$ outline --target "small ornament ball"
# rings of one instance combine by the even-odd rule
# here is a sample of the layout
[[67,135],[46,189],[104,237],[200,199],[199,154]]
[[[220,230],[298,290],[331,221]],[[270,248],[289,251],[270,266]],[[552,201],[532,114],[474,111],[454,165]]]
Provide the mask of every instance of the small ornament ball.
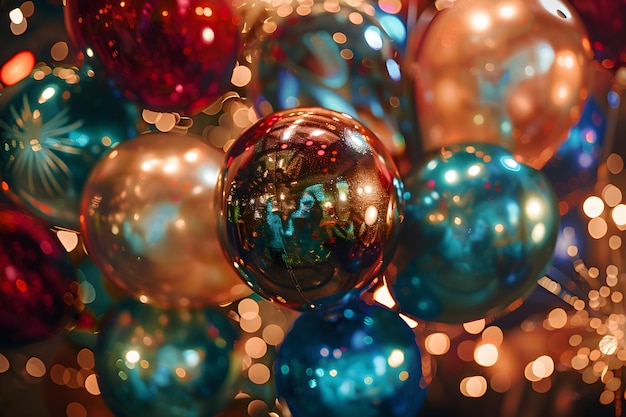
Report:
[[117,417],[168,417],[211,416],[223,406],[229,397],[231,380],[228,376],[231,368],[231,356],[237,335],[236,330],[224,315],[216,310],[161,310],[152,306],[129,300],[115,307],[103,322],[95,350],[95,362],[99,385],[104,401]]
[[304,312],[293,324],[279,348],[274,367],[277,395],[284,399],[294,417],[415,417],[424,402],[427,387],[422,380],[421,354],[413,332],[398,314],[379,306],[368,306],[362,303],[354,303],[329,315],[315,312]]
[[367,289],[376,275],[384,270],[395,245],[399,223],[401,182],[391,156],[372,132],[350,116],[330,110],[315,107],[286,110],[268,115],[246,130],[227,152],[217,189],[221,204],[219,216],[220,237],[227,256],[251,288],[264,297],[296,310],[326,309],[343,303]]
[[393,262],[398,271],[395,280],[391,278],[391,287],[403,313],[429,321],[461,323],[504,313],[512,304],[529,296],[550,264],[555,246],[559,223],[558,201],[549,181],[541,172],[517,162],[508,151],[496,145],[482,144],[465,144],[445,148],[416,167],[404,178],[406,204],[401,240]]
[[240,47],[240,38],[237,20],[227,0],[192,0],[183,2],[135,0],[116,1],[110,0],[96,0],[90,1],[68,0],[65,9],[65,19],[69,34],[77,48],[82,51],[87,62],[95,68],[101,68],[105,76],[127,97],[152,110],[181,112],[187,115],[197,113],[227,91]]
[[218,210],[215,199],[216,184],[224,153],[192,135],[182,136],[170,133],[151,133],[139,136],[115,148],[95,166],[85,185],[81,206],[80,226],[89,255],[106,277],[129,295],[139,300],[164,308],[198,308],[225,304],[246,296],[250,291],[223,255],[218,238],[217,220]]

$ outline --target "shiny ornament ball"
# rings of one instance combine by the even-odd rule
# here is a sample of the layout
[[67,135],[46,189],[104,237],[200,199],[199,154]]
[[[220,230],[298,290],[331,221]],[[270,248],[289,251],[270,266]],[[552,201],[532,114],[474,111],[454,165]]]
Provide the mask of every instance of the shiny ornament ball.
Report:
[[228,151],[218,185],[218,194],[222,201],[219,215],[220,237],[227,256],[251,288],[264,297],[296,310],[325,309],[343,303],[365,289],[388,262],[396,241],[398,226],[401,183],[391,156],[373,133],[348,115],[321,108],[301,108],[273,113],[260,120],[243,133]]
[[104,401],[117,417],[184,417],[213,415],[227,399],[233,344],[237,337],[236,331],[226,317],[216,310],[163,310],[133,301],[127,301],[115,308],[103,324],[95,350],[95,362],[99,385]]
[[3,180],[2,187],[13,200],[52,225],[77,230],[80,200],[83,186],[92,168],[106,152],[120,143],[136,136],[140,118],[139,110],[131,103],[112,94],[107,86],[71,67],[57,67],[39,66],[30,76],[14,86],[5,89],[0,99],[0,176]]
[[108,79],[127,97],[152,110],[163,111],[174,111],[190,114],[198,112],[227,91],[240,47],[240,38],[236,18],[226,0],[176,2],[165,0],[129,0],[123,1],[101,0],[87,1],[69,0],[65,8],[68,31],[78,49],[84,51],[87,62],[101,68]]
[[303,313],[292,325],[279,349],[274,367],[277,395],[285,400],[294,417],[326,416],[331,417],[415,417],[422,405],[426,395],[426,388],[419,385],[422,375],[420,350],[416,342],[414,333],[399,315],[382,307],[355,304],[328,315],[311,312]]
[[153,133],[140,136],[117,147],[96,165],[86,183],[82,199],[80,225],[90,257],[107,278],[136,299],[165,308],[189,308],[228,303],[244,296],[250,292],[223,255],[217,235],[217,207],[214,197],[218,174],[222,165],[223,152],[206,144],[195,136],[183,136],[167,133]]
[[18,346],[41,341],[50,338],[60,331],[70,328],[76,321],[80,307],[78,300],[78,284],[73,266],[66,251],[53,233],[37,220],[17,210],[2,208],[0,212],[0,346]]
[[592,55],[585,27],[575,10],[560,1],[535,0],[523,1],[499,0],[459,0],[450,7],[437,13],[424,32],[416,30],[412,32],[404,63],[405,75],[412,80],[415,105],[422,133],[423,149],[427,152],[446,146],[472,141],[496,144],[505,147],[520,161],[539,169],[555,154],[559,146],[566,138],[567,132],[579,119],[588,92]]
[[393,262],[398,272],[391,285],[393,293],[404,313],[429,321],[460,323],[497,315],[529,295],[550,264],[555,246],[559,223],[558,203],[550,183],[541,172],[519,163],[504,149],[496,145],[483,144],[453,146],[428,159],[405,177],[405,213],[400,243]]
[[[300,106],[318,106],[349,114],[368,126],[385,145],[395,158],[399,158],[405,153],[406,137],[412,128],[412,115],[406,112],[408,97],[405,93],[400,67],[401,57],[399,46],[378,20],[391,15],[375,16],[372,7],[350,5],[340,0],[330,14],[327,4],[322,1],[314,1],[308,9],[292,9],[288,15],[283,7],[277,8],[249,33],[250,41],[246,43],[245,54],[250,57],[251,80],[247,85],[248,97],[252,98],[259,113],[263,115]],[[396,28],[405,29],[396,17],[397,23]]]

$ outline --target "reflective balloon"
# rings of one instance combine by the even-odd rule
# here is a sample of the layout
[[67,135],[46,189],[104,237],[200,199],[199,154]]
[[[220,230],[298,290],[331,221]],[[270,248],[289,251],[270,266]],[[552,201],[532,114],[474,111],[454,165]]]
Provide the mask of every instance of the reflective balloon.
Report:
[[562,215],[571,209],[578,207],[591,189],[595,186],[598,176],[598,169],[600,160],[603,155],[603,147],[607,125],[607,116],[605,112],[593,97],[589,97],[585,104],[581,118],[577,124],[569,131],[567,139],[559,148],[555,156],[549,160],[541,170],[551,183],[559,200],[559,210]]
[[81,227],[87,248],[95,264],[118,286],[137,299],[164,308],[200,307],[210,305],[224,304],[242,297],[250,292],[223,255],[217,236],[217,208],[214,199],[217,176],[222,164],[223,152],[203,143],[198,137],[177,135],[166,133],[154,133],[140,136],[119,146],[96,165],[86,183],[81,206]]
[[294,323],[280,346],[275,365],[275,374],[277,395],[285,400],[294,417],[315,417],[319,416],[342,417],[414,417],[422,406],[427,391],[419,384],[422,376],[420,351],[413,332],[398,314],[378,306],[356,304],[326,316],[313,312],[303,313]]
[[1,208],[0,213],[0,346],[16,346],[40,341],[51,337],[61,330],[71,327],[76,320],[80,306],[78,299],[78,286],[73,265],[60,242],[52,232],[32,217],[15,210]]
[[103,325],[95,351],[95,362],[99,386],[104,400],[117,417],[179,417],[212,416],[228,399],[227,393],[230,389],[228,377],[231,366],[231,354],[237,334],[234,328],[225,316],[215,310],[195,310],[189,311],[161,310],[149,305],[129,301],[119,305]]
[[[248,96],[253,99],[260,114],[267,115],[275,111],[288,109],[300,106],[317,106],[350,114],[374,131],[394,157],[402,157],[406,146],[406,135],[412,132],[412,114],[406,112],[407,100],[400,70],[400,56],[399,47],[377,18],[371,5],[367,7],[351,5],[342,0],[335,4],[331,13],[325,1],[315,1],[307,8],[290,8],[287,14],[284,7],[279,7],[250,33],[244,54],[250,57],[252,78],[248,86]],[[405,29],[399,19],[390,15],[384,15],[396,21],[395,28]]]
[[506,147],[518,160],[540,169],[565,139],[568,131],[579,118],[587,95],[590,72],[591,51],[585,28],[575,11],[560,1],[532,0],[527,1],[493,0],[459,0],[450,7],[439,12],[423,34],[416,29],[411,33],[403,73],[413,81],[415,105],[422,133],[423,147],[426,152],[445,146],[471,141],[491,143]]
[[56,67],[40,66],[29,77],[16,85],[5,89],[0,101],[0,176],[3,180],[2,187],[15,201],[24,206],[34,214],[52,224],[76,230],[78,226],[79,203],[84,182],[94,165],[107,151],[126,139],[136,136],[140,117],[138,109],[129,102],[113,95],[107,86],[70,67]]
[[227,255],[250,286],[262,296],[294,309],[324,309],[344,302],[367,288],[377,273],[381,272],[393,252],[398,228],[400,180],[391,157],[372,132],[347,115],[321,108],[301,108],[274,113],[260,120],[247,130],[228,151],[218,186],[218,193],[222,200],[220,214],[220,237]]
[[189,114],[197,112],[224,93],[229,88],[231,75],[240,46],[239,30],[229,2],[222,0],[214,0],[208,3],[202,0],[179,2],[152,0],[128,0],[124,1],[102,0],[89,1],[69,0],[66,6],[66,24],[69,32],[78,49],[85,51],[87,62],[97,67],[102,66],[104,73],[125,96],[153,110],[176,111]]
[[12,85],[29,76],[34,68],[37,62],[61,63],[73,65],[78,63],[64,25],[63,5],[61,0],[5,0],[0,5],[0,11],[3,17],[0,27],[0,37],[3,41],[0,53],[0,88]]
[[549,182],[542,173],[519,163],[504,148],[489,144],[454,145],[417,166],[405,179],[405,192],[406,204],[400,244],[393,262],[397,269],[396,281],[391,284],[392,290],[403,312],[425,320],[460,323],[504,313],[508,307],[529,295],[550,263],[555,245],[559,222],[559,212],[556,198]]
[[595,59],[602,62],[603,66],[607,68],[618,68],[626,63],[626,23],[626,0],[570,0],[571,5],[578,11],[589,32],[589,35],[595,55]]

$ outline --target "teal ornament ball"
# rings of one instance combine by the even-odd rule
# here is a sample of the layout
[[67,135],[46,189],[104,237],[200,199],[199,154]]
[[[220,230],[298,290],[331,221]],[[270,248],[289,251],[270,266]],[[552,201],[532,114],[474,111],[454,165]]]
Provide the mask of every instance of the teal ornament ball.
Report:
[[466,144],[449,147],[414,168],[404,179],[405,214],[399,246],[393,261],[398,273],[390,286],[403,312],[425,320],[456,323],[460,323],[500,314],[529,295],[550,264],[555,246],[559,223],[558,203],[552,187],[543,173],[517,162],[505,149],[495,145],[481,144]]
[[225,161],[219,176],[217,193],[221,201],[219,225],[219,236],[228,258],[251,288],[263,297],[295,310],[326,310],[344,304],[368,288],[377,274],[382,273],[391,258],[396,242],[399,223],[401,182],[391,156],[373,133],[348,115],[321,108],[300,108],[273,113],[260,120],[243,133],[226,154]]
[[303,313],[292,325],[279,349],[275,364],[275,375],[277,395],[284,399],[294,417],[415,417],[424,402],[427,387],[422,384],[421,353],[415,339],[415,334],[398,314],[381,307],[355,303],[330,315],[324,315],[314,312]]
[[56,67],[40,66],[30,76],[13,86],[5,89],[0,99],[0,174],[3,189],[13,200],[52,225],[77,230],[81,192],[86,179],[92,168],[106,152],[121,142],[137,135],[140,118],[140,113],[134,105],[113,95],[108,87],[71,67]]
[[128,300],[118,305],[105,320],[95,348],[95,359],[99,385],[104,401],[117,417],[189,417],[210,416],[217,412],[229,399],[229,374],[231,367],[231,355],[237,335],[235,329],[224,315],[216,310],[161,310],[149,305]]
[[[333,4],[333,11],[329,12],[327,3],[315,0],[305,8],[276,8],[262,23],[253,27],[246,44],[245,55],[250,62],[252,77],[246,88],[248,97],[252,98],[259,113],[265,115],[277,111],[303,106],[318,106],[349,114],[373,130],[394,157],[400,159],[405,152],[406,142],[413,129],[412,118],[413,113],[406,111],[409,102],[400,68],[401,59],[400,44],[396,43],[388,30],[391,16],[383,13],[376,14],[373,6],[363,4],[359,5],[341,0]],[[391,25],[404,34],[405,28],[398,18]]]

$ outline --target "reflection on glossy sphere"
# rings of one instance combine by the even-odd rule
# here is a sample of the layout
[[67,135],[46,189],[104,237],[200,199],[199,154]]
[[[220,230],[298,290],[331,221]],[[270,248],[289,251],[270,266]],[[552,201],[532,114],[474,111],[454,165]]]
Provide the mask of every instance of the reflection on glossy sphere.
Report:
[[583,24],[575,11],[559,0],[458,0],[453,6],[438,13],[427,28],[424,34],[414,31],[407,51],[405,75],[411,77],[414,83],[415,104],[422,132],[424,150],[429,151],[445,146],[470,141],[486,142],[500,145],[511,151],[517,159],[536,168],[541,168],[566,138],[567,131],[579,118],[587,95],[591,55],[590,44]]
[[223,152],[203,143],[199,138],[165,133],[154,133],[140,136],[117,147],[95,167],[85,186],[81,208],[81,227],[87,248],[93,260],[106,276],[135,298],[164,308],[195,307],[228,303],[248,294],[249,290],[234,271],[223,255],[217,236],[217,209],[214,198],[217,176],[222,164]]
[[[405,150],[405,134],[411,130],[411,120],[403,109],[407,108],[400,70],[398,46],[374,15],[374,8],[368,3],[355,2],[348,4],[342,0],[333,4],[333,9],[324,1],[315,1],[305,7],[279,7],[250,33],[251,41],[247,43],[245,55],[250,57],[252,76],[249,93],[261,115],[266,115],[272,112],[300,106],[318,106],[350,114],[374,131],[394,157],[399,157]],[[398,19],[397,26],[404,28]]]
[[153,110],[174,111],[190,114],[198,112],[226,91],[239,49],[239,30],[229,2],[224,0],[175,2],[163,0],[95,0],[89,1],[69,0],[65,9],[66,26],[77,48],[84,51],[87,62],[97,67],[102,66],[105,74],[125,96]]
[[497,314],[529,295],[548,266],[555,246],[559,219],[557,201],[549,182],[542,173],[519,163],[504,149],[494,144],[454,145],[414,169],[405,179],[405,219],[401,233],[401,242],[393,262],[398,269],[396,280],[391,287],[403,312],[426,320],[460,323]]
[[0,176],[3,180],[2,187],[14,200],[51,224],[76,230],[78,226],[79,201],[85,180],[96,162],[110,149],[126,139],[136,136],[140,117],[138,110],[134,105],[113,95],[107,86],[70,67],[56,67],[40,66],[29,77],[16,85],[5,89],[0,99]]
[[36,220],[19,211],[2,208],[0,215],[0,346],[16,346],[40,341],[52,336],[64,328],[73,324],[77,317],[78,299],[78,285],[73,267],[67,253],[55,235]]
[[427,389],[421,386],[421,355],[413,332],[398,314],[378,306],[355,304],[327,316],[314,312],[303,313],[294,323],[280,346],[275,365],[277,395],[285,400],[294,417],[326,416],[331,417],[414,417],[423,403]]
[[216,310],[193,310],[189,311],[163,310],[130,300],[117,306],[104,324],[99,336],[95,353],[96,368],[99,378],[98,382],[105,402],[117,417],[173,417],[210,416],[218,410],[229,397],[225,394],[230,388],[227,379],[231,364],[231,354],[236,336],[236,331],[229,321]]
[[263,296],[293,309],[326,308],[345,301],[366,288],[387,262],[395,246],[399,208],[399,191],[401,184],[391,157],[372,132],[347,115],[320,108],[301,108],[274,113],[259,121],[245,132],[228,151],[218,187],[222,202],[220,214],[220,237],[228,255],[240,273],[253,289]]

